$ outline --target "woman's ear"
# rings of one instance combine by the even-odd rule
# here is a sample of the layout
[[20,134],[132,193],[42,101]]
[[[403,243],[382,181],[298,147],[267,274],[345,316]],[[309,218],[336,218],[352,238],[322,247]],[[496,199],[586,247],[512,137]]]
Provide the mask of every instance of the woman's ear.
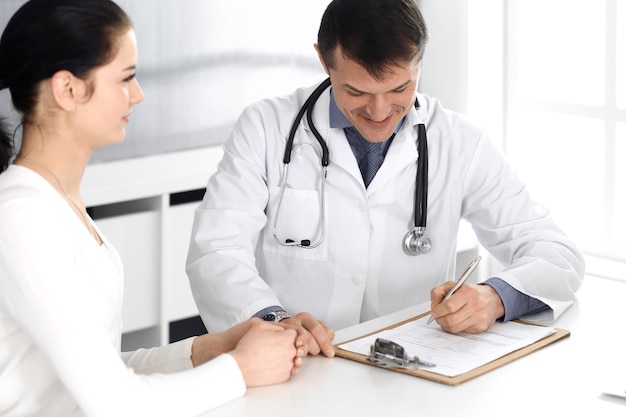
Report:
[[59,107],[67,111],[71,111],[75,109],[77,104],[86,93],[86,86],[84,81],[76,77],[70,71],[62,70],[55,73],[52,77],[50,83],[52,96]]

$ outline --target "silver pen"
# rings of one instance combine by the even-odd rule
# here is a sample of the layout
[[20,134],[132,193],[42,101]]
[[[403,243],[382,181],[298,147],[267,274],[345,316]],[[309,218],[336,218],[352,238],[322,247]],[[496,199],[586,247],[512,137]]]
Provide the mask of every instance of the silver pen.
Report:
[[[445,296],[442,301],[443,302],[450,298],[464,283],[469,277],[472,273],[482,258],[483,257],[479,256],[469,264],[454,286],[448,292]],[[428,326],[435,318],[431,315],[427,322]]]

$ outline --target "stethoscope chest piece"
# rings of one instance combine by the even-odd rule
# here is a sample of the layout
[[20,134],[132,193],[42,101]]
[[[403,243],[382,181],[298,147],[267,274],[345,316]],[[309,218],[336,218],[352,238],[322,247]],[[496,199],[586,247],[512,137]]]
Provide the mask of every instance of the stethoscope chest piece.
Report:
[[413,230],[409,231],[405,236],[403,242],[403,247],[406,254],[414,256],[424,253],[424,254],[430,251],[432,245],[430,238],[423,237],[425,228],[418,227]]

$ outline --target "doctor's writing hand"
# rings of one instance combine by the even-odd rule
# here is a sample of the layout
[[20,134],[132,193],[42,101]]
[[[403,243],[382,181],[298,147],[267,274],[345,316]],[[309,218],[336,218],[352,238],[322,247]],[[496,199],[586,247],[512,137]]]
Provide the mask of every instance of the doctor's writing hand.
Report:
[[504,306],[497,292],[489,285],[464,284],[447,300],[443,300],[448,291],[455,285],[454,281],[449,281],[431,290],[431,314],[443,330],[452,333],[479,333],[487,330],[492,327],[496,320],[504,315]]
[[334,348],[332,344],[335,334],[334,330],[329,327],[323,322],[318,320],[312,315],[306,312],[302,312],[290,318],[282,320],[279,325],[288,328],[295,329],[297,333],[296,342],[296,347],[304,349],[306,353],[313,355],[317,355],[321,353],[328,357],[333,357],[335,353]]

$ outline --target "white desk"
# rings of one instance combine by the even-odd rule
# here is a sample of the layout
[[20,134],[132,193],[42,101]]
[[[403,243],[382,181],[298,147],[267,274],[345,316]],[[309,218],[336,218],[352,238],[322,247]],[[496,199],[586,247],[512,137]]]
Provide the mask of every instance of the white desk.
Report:
[[[626,391],[626,339],[624,322],[626,318],[626,283],[589,276],[578,293],[578,300],[553,326],[571,330],[571,336],[493,371],[457,386],[453,387],[340,358],[309,357],[298,374],[285,384],[249,389],[245,396],[201,416],[206,417],[229,416],[279,417],[382,416],[464,416],[522,416],[529,417],[577,415],[605,417],[626,416],[626,401],[601,394],[607,383],[620,377]],[[426,311],[429,306],[419,306],[337,332],[335,342],[342,342]]]

